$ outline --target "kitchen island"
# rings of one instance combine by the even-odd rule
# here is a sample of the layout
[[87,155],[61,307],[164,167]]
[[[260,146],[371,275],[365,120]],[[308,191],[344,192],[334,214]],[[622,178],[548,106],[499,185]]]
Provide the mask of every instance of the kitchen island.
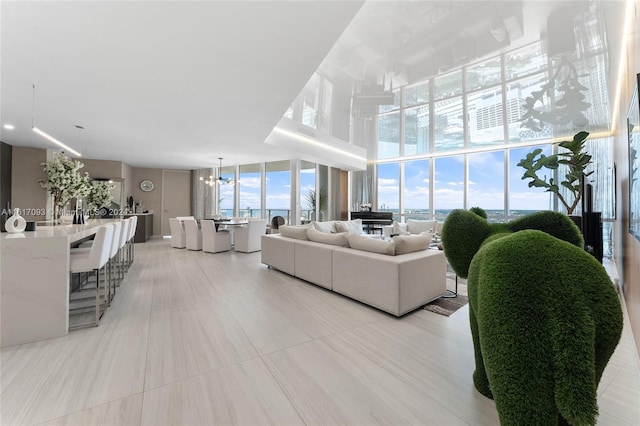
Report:
[[70,250],[72,244],[95,234],[99,226],[120,219],[95,219],[81,225],[39,225],[35,231],[10,234],[6,233],[0,234],[0,346],[3,347],[63,336],[68,333],[69,317]]

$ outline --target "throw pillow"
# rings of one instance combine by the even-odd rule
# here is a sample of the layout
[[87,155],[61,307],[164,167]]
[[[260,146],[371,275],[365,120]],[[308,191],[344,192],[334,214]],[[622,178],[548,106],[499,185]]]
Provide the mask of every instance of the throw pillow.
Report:
[[279,229],[281,235],[286,237],[303,240],[308,240],[307,234],[307,230],[310,229],[310,225],[280,225],[278,229]]
[[362,235],[352,234],[347,237],[351,248],[359,250],[394,256],[395,254],[395,246],[393,242],[364,236]]
[[347,232],[350,234],[360,234],[363,232],[362,227],[362,219],[355,219],[357,220],[343,221],[336,221],[335,226],[337,232]]
[[418,234],[422,232],[428,232],[432,233],[436,231],[435,230],[437,225],[437,220],[417,220],[409,219],[407,222],[407,230],[412,234]]
[[312,221],[313,228],[318,231],[325,233],[334,233],[336,232],[335,221],[319,222],[314,221],[313,223]]
[[417,235],[404,235],[394,236],[393,240],[395,247],[395,251],[396,255],[399,255],[428,249],[431,241],[432,235],[427,232],[423,232]]
[[348,246],[348,242],[347,237],[348,233],[345,232],[341,233],[336,233],[332,234],[319,231],[313,228],[309,228],[307,231],[307,236],[310,241],[339,246],[346,247]]
[[407,224],[405,223],[400,223],[396,221],[394,221],[393,224],[393,234],[399,235],[404,233],[407,232]]

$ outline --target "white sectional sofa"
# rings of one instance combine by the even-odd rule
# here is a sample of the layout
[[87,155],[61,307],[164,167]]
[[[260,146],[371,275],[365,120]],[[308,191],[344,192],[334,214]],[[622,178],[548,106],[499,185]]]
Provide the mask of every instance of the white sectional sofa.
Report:
[[[390,255],[356,249],[348,247],[307,240],[303,238],[305,234],[303,227],[288,227],[295,228],[294,237],[278,234],[262,235],[262,244],[261,259],[262,263],[291,275],[362,302],[399,317],[437,298],[446,292],[446,260],[442,251],[430,249],[395,255]],[[338,233],[326,238],[341,238]]]

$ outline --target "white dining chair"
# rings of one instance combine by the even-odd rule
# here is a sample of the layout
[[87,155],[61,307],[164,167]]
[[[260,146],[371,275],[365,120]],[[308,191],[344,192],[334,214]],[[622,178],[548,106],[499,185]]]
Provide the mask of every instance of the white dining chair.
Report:
[[202,244],[202,249],[204,252],[215,253],[231,250],[232,247],[231,242],[231,233],[224,231],[216,231],[214,220],[201,220]]
[[234,240],[235,238],[234,250],[240,252],[253,252],[261,250],[261,236],[266,233],[267,219],[252,219],[254,220],[249,220],[247,225],[241,227],[237,227],[234,232]]
[[183,223],[179,219],[175,218],[170,218],[169,221],[171,232],[171,244],[173,248],[186,248],[186,235]]
[[202,250],[202,234],[199,228],[196,220],[183,220],[186,236],[186,248],[190,250]]
[[95,322],[86,324],[76,325],[69,328],[75,328],[92,325],[98,326],[101,315],[106,309],[108,296],[107,291],[109,284],[108,282],[103,286],[105,290],[105,298],[104,311],[101,307],[101,300],[100,290],[101,286],[100,275],[100,271],[103,270],[106,276],[106,268],[104,268],[108,261],[112,241],[114,237],[114,228],[112,224],[107,224],[102,226],[97,230],[93,245],[90,249],[83,249],[71,250],[70,255],[70,271],[72,275],[77,274],[94,272],[96,276],[95,315]]

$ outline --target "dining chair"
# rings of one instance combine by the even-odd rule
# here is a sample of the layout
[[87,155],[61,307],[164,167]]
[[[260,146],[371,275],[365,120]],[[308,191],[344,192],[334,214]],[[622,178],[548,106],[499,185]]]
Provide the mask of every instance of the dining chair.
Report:
[[191,220],[184,220],[183,223],[185,229],[186,237],[186,248],[190,250],[202,250],[202,235],[201,231],[198,227],[198,222],[195,219]]
[[70,271],[72,275],[77,274],[94,272],[96,276],[95,317],[95,322],[86,324],[70,326],[70,329],[93,325],[98,326],[101,315],[106,310],[108,294],[107,293],[108,283],[103,286],[105,290],[105,300],[104,309],[101,308],[101,300],[100,290],[101,286],[100,275],[100,271],[103,270],[106,277],[106,268],[104,268],[108,261],[112,240],[114,237],[114,226],[111,224],[107,224],[98,228],[92,247],[89,249],[81,249],[71,250],[70,255]]
[[169,219],[171,234],[171,244],[173,248],[186,248],[186,235],[183,223],[179,219],[175,218],[171,218]]
[[201,220],[202,244],[202,249],[204,252],[215,253],[231,250],[231,233],[226,231],[216,231],[214,220]]
[[285,224],[285,220],[284,217],[280,216],[274,216],[271,220],[271,228],[270,232],[273,233],[279,233],[279,228],[280,226]]
[[235,241],[234,250],[240,252],[253,252],[261,250],[261,236],[266,233],[266,226],[268,221],[265,219],[250,219],[247,225],[235,228]]

